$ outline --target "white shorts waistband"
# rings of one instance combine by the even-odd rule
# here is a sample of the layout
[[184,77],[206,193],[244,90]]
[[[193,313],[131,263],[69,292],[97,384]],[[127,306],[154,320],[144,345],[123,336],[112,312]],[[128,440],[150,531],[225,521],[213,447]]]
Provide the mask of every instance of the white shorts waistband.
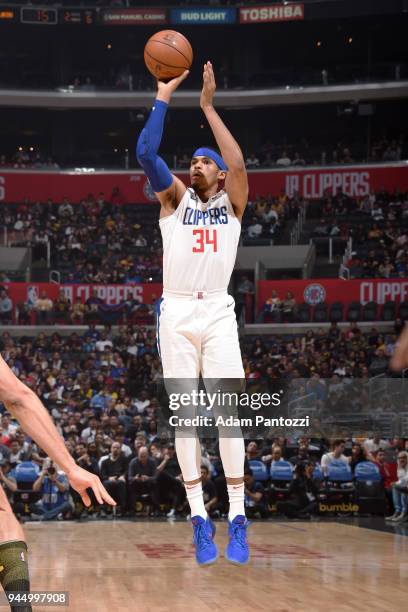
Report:
[[227,296],[229,292],[225,289],[219,290],[200,291],[188,292],[175,291],[164,289],[162,294],[163,298],[170,298],[190,300],[195,299],[207,299],[215,297]]

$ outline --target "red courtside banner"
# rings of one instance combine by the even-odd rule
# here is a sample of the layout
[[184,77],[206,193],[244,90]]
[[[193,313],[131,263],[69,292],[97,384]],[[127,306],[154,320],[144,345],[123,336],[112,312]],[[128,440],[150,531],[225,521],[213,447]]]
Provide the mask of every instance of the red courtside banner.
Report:
[[6,288],[13,302],[14,306],[20,303],[26,303],[33,304],[42,291],[46,292],[48,297],[55,301],[56,298],[61,287],[73,304],[79,298],[84,302],[90,297],[93,289],[96,289],[99,297],[105,301],[106,305],[113,306],[128,301],[134,300],[141,303],[151,304],[155,300],[161,296],[162,290],[162,283],[126,285],[99,285],[85,284],[63,285],[52,283],[5,283],[1,284]]
[[346,305],[352,302],[359,302],[363,305],[371,301],[381,305],[390,300],[400,302],[408,299],[408,278],[402,279],[365,279],[343,280],[337,279],[316,279],[277,281],[258,281],[258,310],[262,310],[264,304],[271,295],[272,290],[276,291],[279,298],[283,299],[289,291],[293,294],[295,299],[298,304],[305,302],[313,306],[324,301],[328,304],[339,301]]
[[[315,279],[278,281],[258,281],[258,304],[260,310],[271,294],[272,290],[276,290],[279,298],[283,299],[290,290],[299,304],[304,302],[314,305],[323,302],[330,304],[339,300],[347,305],[355,300],[363,305],[372,300],[380,306],[389,300],[400,302],[408,299],[408,278],[402,279],[364,279],[344,280],[334,279]],[[14,305],[25,302],[33,303],[42,291],[46,291],[48,297],[54,300],[58,294],[61,287],[73,303],[78,297],[84,302],[90,297],[92,289],[96,289],[100,298],[109,306],[117,305],[129,300],[133,300],[149,304],[161,296],[162,288],[161,283],[126,285],[105,285],[79,284],[61,285],[53,283],[2,283],[8,291]]]
[[[397,190],[408,191],[408,163],[402,162],[388,165],[370,165],[291,168],[284,170],[267,170],[249,171],[250,198],[271,193],[274,197],[284,192],[291,198],[296,192],[309,199],[316,199],[328,195],[334,195],[340,190],[352,197],[364,197],[372,191],[378,191],[383,188],[390,192]],[[27,197],[28,202],[45,201],[49,198],[58,203],[66,196],[73,203],[77,203],[91,193],[96,196],[100,192],[104,192],[106,200],[110,198],[113,188],[118,187],[124,203],[148,203],[156,200],[149,183],[141,171],[104,172],[70,172],[66,171],[48,172],[0,169],[0,202],[20,202]],[[185,172],[176,174],[188,184],[190,179]]]
[[239,20],[241,24],[276,22],[299,20],[304,20],[304,7],[303,3],[286,3],[282,5],[251,6],[241,7],[239,11]]

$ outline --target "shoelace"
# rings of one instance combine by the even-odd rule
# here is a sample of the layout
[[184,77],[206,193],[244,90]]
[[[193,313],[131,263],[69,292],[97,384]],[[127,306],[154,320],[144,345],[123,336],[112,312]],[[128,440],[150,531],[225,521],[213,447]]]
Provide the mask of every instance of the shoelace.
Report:
[[206,530],[206,528],[205,524],[201,524],[197,526],[196,527],[197,531],[196,529],[195,539],[199,550],[203,550],[211,544],[211,540]]
[[246,534],[246,528],[248,525],[248,523],[242,525],[238,524],[233,526],[233,536],[237,543],[243,548],[247,547]]

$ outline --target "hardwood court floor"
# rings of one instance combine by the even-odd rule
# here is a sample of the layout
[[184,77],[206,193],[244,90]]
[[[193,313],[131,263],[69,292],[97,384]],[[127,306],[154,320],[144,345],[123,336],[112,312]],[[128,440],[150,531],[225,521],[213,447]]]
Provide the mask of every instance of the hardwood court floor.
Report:
[[[254,522],[250,528],[252,559],[248,567],[231,566],[222,555],[216,564],[207,568],[196,567],[191,542],[191,525],[183,522],[168,523],[156,522],[106,521],[90,522],[41,523],[28,523],[25,527],[30,552],[31,590],[64,590],[70,592],[70,611],[81,612],[270,612],[400,612],[408,607],[408,537],[334,522]],[[226,542],[226,523],[217,523],[216,541],[222,554]],[[35,607],[34,612],[58,610],[57,608]],[[62,612],[68,608],[58,608]]]

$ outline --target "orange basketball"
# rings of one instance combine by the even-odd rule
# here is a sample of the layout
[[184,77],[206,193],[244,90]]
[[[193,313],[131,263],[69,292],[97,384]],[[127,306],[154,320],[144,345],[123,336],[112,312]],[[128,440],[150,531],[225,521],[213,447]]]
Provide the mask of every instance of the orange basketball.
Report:
[[178,76],[191,67],[193,56],[192,48],[187,38],[177,31],[171,30],[164,30],[154,34],[147,42],[144,49],[144,59],[146,66],[153,76],[160,80],[167,80]]

